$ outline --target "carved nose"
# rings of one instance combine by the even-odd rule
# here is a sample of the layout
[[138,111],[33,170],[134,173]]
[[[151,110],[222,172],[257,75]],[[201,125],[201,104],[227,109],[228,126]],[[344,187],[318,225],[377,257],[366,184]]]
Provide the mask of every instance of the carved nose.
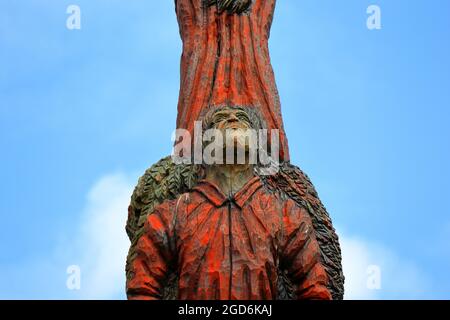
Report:
[[236,117],[237,116],[233,114],[231,115],[230,116],[228,120],[228,122],[237,122],[240,120]]

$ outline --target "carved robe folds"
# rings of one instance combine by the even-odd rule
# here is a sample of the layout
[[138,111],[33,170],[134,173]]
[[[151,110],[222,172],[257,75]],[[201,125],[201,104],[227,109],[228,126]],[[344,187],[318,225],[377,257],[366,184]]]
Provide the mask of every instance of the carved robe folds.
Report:
[[319,247],[315,237],[310,217],[306,211],[298,206],[291,200],[282,200],[278,194],[266,192],[259,178],[255,177],[232,197],[227,197],[212,183],[202,180],[190,193],[182,195],[176,200],[166,201],[148,216],[143,233],[136,244],[136,256],[131,263],[130,268],[132,276],[127,282],[128,299],[160,299],[170,271],[176,271],[178,275],[178,298],[191,300],[228,299],[252,300],[277,299],[278,270],[286,270],[298,299],[332,299],[327,287],[328,277],[320,261]]

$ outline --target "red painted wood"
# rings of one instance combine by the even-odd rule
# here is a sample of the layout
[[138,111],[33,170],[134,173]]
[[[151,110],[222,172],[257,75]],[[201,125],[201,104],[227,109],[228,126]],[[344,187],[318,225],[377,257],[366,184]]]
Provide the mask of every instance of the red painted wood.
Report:
[[174,268],[179,275],[178,298],[183,300],[214,299],[264,300],[277,298],[278,268],[286,269],[292,282],[298,299],[332,299],[327,286],[329,280],[321,261],[319,247],[309,214],[290,200],[282,200],[277,194],[267,192],[262,185],[260,179],[256,177],[247,183],[234,197],[231,201],[212,183],[205,181],[200,182],[190,193],[182,195],[177,199],[164,202],[147,219],[143,234],[137,243],[134,257],[130,265],[132,277],[127,280],[127,293],[129,299],[161,299],[169,270]]
[[181,61],[181,81],[178,107],[177,128],[188,129],[193,136],[194,123],[208,108],[225,105],[236,106],[236,105],[257,107],[267,123],[268,129],[280,129],[280,160],[289,160],[289,155],[287,139],[284,131],[280,105],[280,100],[270,59],[268,45],[269,36],[276,0],[254,0],[249,12],[241,15],[235,14],[230,15],[226,13],[218,14],[216,6],[205,8],[202,4],[202,0],[176,0],[176,11],[183,43],[183,51]]

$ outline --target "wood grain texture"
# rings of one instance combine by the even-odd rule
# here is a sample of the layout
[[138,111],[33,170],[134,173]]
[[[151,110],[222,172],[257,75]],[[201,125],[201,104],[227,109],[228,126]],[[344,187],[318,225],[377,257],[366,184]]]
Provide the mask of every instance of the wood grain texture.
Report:
[[280,129],[280,160],[289,160],[289,153],[287,140],[284,130],[281,112],[280,100],[270,59],[268,44],[276,0],[254,0],[248,10],[241,14],[234,13],[220,12],[217,6],[205,6],[202,0],[176,0],[176,10],[183,46],[183,51],[181,59],[181,75],[180,92],[178,105],[177,128],[187,129],[193,134],[194,121],[199,120],[207,109],[226,105],[233,106],[248,106],[258,108],[267,123],[268,129]]

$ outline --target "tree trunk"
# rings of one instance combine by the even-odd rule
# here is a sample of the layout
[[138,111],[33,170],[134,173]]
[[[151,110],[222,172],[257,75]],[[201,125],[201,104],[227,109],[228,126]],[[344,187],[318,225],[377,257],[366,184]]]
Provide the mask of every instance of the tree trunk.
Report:
[[176,0],[176,10],[183,46],[183,51],[181,61],[181,79],[177,123],[177,129],[187,129],[193,134],[194,124],[210,107],[233,106],[247,106],[257,108],[267,124],[267,129],[280,129],[280,160],[289,160],[288,145],[284,130],[280,107],[280,100],[269,55],[268,42],[276,0],[253,0],[253,4],[247,12],[239,14],[218,13],[217,5],[209,6],[204,5],[202,0]]

